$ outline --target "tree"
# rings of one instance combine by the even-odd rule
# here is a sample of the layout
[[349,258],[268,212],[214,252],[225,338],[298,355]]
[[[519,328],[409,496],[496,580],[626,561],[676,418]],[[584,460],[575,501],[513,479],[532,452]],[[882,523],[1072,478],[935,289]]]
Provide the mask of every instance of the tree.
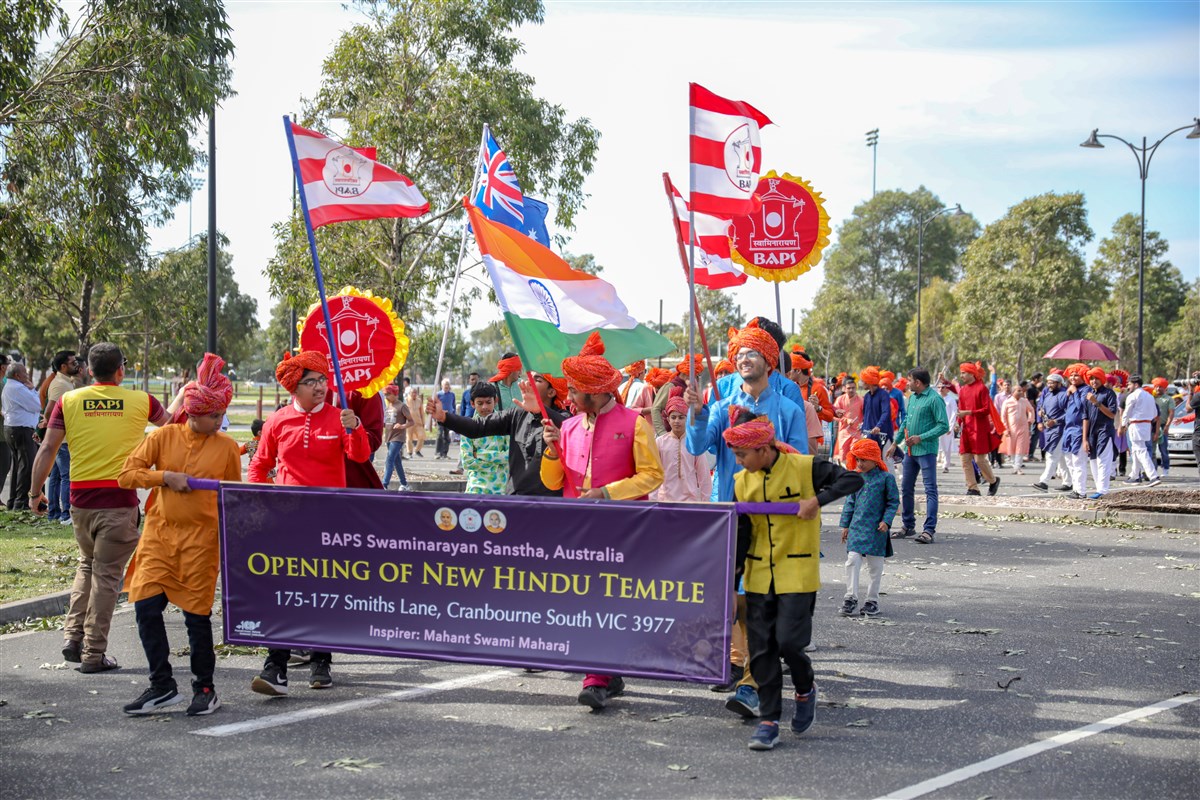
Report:
[[[921,292],[921,351],[924,363],[919,365],[926,368],[935,376],[945,372],[952,376],[956,374],[955,346],[948,332],[958,311],[951,283],[941,278],[934,278]],[[907,351],[914,360],[916,355],[916,314],[914,313],[906,328]]]
[[163,222],[191,190],[186,177],[203,156],[193,145],[200,122],[229,91],[231,42],[223,4],[212,0],[89,0],[69,26],[65,14],[41,1],[37,7],[50,12],[18,17],[19,41],[39,39],[53,21],[61,18],[63,34],[42,57],[26,56],[5,74],[15,75],[13,91],[0,98],[0,148],[5,189],[0,199],[0,275],[16,298],[62,309],[69,318],[81,351],[88,347],[97,328],[113,313],[131,281],[147,268],[147,227]]
[[[700,309],[700,319],[703,323],[713,364],[726,356],[727,346],[727,332],[730,327],[740,328],[743,323],[741,307],[735,301],[732,293],[696,286],[697,303]],[[689,316],[685,313],[678,327],[668,326],[664,336],[675,344],[680,358],[686,358],[689,342]],[[696,353],[703,353],[698,329],[695,341]],[[646,323],[648,327],[657,330],[657,323]]]
[[1084,315],[1095,294],[1087,275],[1081,247],[1094,236],[1087,222],[1083,194],[1046,194],[1024,200],[1009,209],[1005,216],[987,226],[982,236],[971,243],[963,257],[964,278],[952,291],[958,311],[948,333],[962,358],[996,363],[998,371],[1009,371],[1020,377],[1027,361],[1036,359],[1057,342],[1082,336]]
[[1176,319],[1156,343],[1156,348],[1162,353],[1163,365],[1161,374],[1169,378],[1189,376],[1200,367],[1200,279],[1197,279],[1188,289],[1186,297]]
[[[436,327],[439,345],[441,328],[433,319],[438,292],[452,282],[465,221],[458,207],[475,174],[482,124],[487,121],[501,140],[525,192],[553,201],[558,227],[569,230],[585,197],[582,184],[594,161],[599,135],[586,119],[569,120],[564,109],[534,96],[534,79],[512,66],[522,47],[512,32],[521,25],[542,22],[540,0],[374,0],[358,4],[369,20],[345,33],[323,65],[323,84],[314,97],[302,106],[302,125],[326,131],[333,116],[346,121],[346,142],[377,147],[379,160],[412,177],[436,213],[417,219],[372,220],[321,227],[316,234],[328,286],[351,284],[391,299],[397,312],[417,334],[414,349],[422,354],[435,346],[422,340]],[[304,224],[294,218],[275,227],[277,251],[267,270],[275,293],[299,304],[315,298]],[[455,316],[460,319],[480,290],[468,287],[456,303]]]
[[[1127,214],[1116,220],[1110,236],[1101,241],[1090,273],[1106,299],[1085,317],[1086,337],[1106,343],[1120,356],[1126,369],[1133,370],[1136,364],[1137,343],[1140,218],[1134,214]],[[1170,245],[1157,231],[1147,230],[1145,235],[1144,304],[1144,367],[1147,373],[1161,372],[1168,362],[1169,354],[1162,349],[1162,338],[1175,320],[1186,297],[1187,288],[1181,272],[1166,257]]]
[[602,274],[604,270],[603,266],[598,264],[593,254],[589,253],[577,256],[568,253],[564,253],[563,258],[572,268],[589,274],[598,276]]
[[806,312],[800,323],[800,337],[810,358],[814,360],[815,370],[828,377],[841,371],[857,371],[859,359],[851,353],[862,346],[861,331],[867,327],[867,318],[864,308],[850,289],[842,285],[825,283],[817,293],[811,309]]
[[[897,365],[905,361],[904,328],[915,304],[918,222],[941,210],[946,204],[922,186],[915,192],[884,191],[856,207],[850,217],[839,227],[837,243],[830,249],[825,262],[825,277],[822,287],[837,287],[850,293],[861,310],[870,310],[860,316],[858,332],[843,354],[844,366],[872,363]],[[937,217],[925,226],[922,242],[922,279],[926,284],[936,278],[952,281],[958,277],[958,263],[965,248],[978,234],[979,225],[970,215]]]
[[504,353],[515,352],[515,347],[505,321],[499,320],[467,335],[470,341],[470,351],[466,358],[468,371],[478,371],[485,379],[492,374],[493,369]]

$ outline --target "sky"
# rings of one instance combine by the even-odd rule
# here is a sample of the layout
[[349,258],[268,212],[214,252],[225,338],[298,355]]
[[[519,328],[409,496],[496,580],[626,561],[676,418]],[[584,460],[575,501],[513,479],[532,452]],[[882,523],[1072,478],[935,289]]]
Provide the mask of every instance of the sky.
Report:
[[[661,299],[666,321],[681,321],[687,307],[687,287],[678,259],[660,173],[668,170],[683,191],[687,180],[687,83],[693,80],[722,95],[751,102],[775,121],[762,134],[764,168],[801,176],[823,195],[834,233],[872,189],[872,163],[864,132],[879,128],[877,189],[930,189],[948,205],[959,203],[985,226],[1027,197],[1049,192],[1084,192],[1095,238],[1085,251],[1089,260],[1118,217],[1139,209],[1140,183],[1134,156],[1119,142],[1104,139],[1104,151],[1078,148],[1092,129],[1149,144],[1200,114],[1200,2],[819,3],[797,2],[595,2],[550,0],[543,24],[518,30],[526,50],[516,63],[536,80],[536,92],[574,117],[587,117],[601,133],[598,159],[584,187],[590,196],[565,249],[594,254],[635,318],[657,322]],[[333,2],[226,2],[236,48],[232,97],[219,109],[217,119],[217,226],[230,237],[234,269],[242,291],[258,299],[260,320],[265,321],[273,304],[264,270],[274,251],[270,225],[290,214],[292,174],[280,118],[319,89],[322,62],[340,35],[362,17]],[[1189,281],[1200,277],[1200,141],[1186,139],[1186,129],[1164,142],[1151,163],[1147,185],[1147,225],[1170,241],[1169,257]],[[780,289],[784,329],[808,310],[824,276],[821,265]],[[774,285],[754,279],[732,291],[746,315],[775,315]],[[153,250],[177,248],[188,238],[189,205],[183,204],[173,221],[154,233]],[[468,328],[476,329],[500,317],[496,307],[480,300],[472,310]],[[196,233],[207,223],[207,190],[199,190],[190,209]],[[493,130],[503,147],[504,130]]]

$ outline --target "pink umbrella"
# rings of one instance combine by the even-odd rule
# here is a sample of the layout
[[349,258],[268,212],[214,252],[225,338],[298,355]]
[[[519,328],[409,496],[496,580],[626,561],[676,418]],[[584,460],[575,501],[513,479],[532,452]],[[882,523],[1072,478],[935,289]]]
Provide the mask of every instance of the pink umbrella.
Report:
[[1063,341],[1050,349],[1042,358],[1047,359],[1055,359],[1081,361],[1118,361],[1119,359],[1116,353],[1106,346],[1098,342],[1084,339]]

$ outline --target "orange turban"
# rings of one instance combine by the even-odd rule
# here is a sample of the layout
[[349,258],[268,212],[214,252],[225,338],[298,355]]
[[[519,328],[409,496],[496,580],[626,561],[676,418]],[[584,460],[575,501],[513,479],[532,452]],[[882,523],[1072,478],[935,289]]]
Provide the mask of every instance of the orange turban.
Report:
[[540,373],[542,377],[555,391],[554,404],[565,409],[568,401],[568,388],[567,381],[563,378],[557,378],[547,373]]
[[894,382],[895,378],[895,373],[887,370],[882,370],[879,372],[881,380],[886,378],[886,379]]
[[894,386],[898,389],[903,392],[907,389],[908,383],[907,378],[901,377],[895,381]]
[[625,367],[623,371],[632,378],[639,379],[646,375],[647,365],[645,360],[639,360]]
[[1059,368],[1054,368],[1050,370],[1050,374],[1055,374],[1060,376],[1064,376],[1064,371]]
[[715,377],[720,377],[727,374],[732,374],[735,370],[734,364],[728,359],[723,359],[714,366]]
[[775,440],[775,429],[768,416],[760,416],[751,421],[736,425],[736,420],[741,413],[746,410],[742,406],[730,405],[729,409],[730,427],[723,432],[723,438],[730,447],[754,449],[770,446]]
[[232,385],[230,379],[219,371],[226,365],[223,359],[213,353],[206,353],[197,371],[197,378],[185,386],[183,391],[182,414],[176,414],[176,421],[180,421],[188,416],[205,416],[221,412],[228,408],[232,395]]
[[779,346],[773,337],[758,326],[757,318],[750,322],[737,334],[732,343],[736,352],[744,348],[759,352],[764,358],[771,369],[777,368],[779,363]]
[[1086,372],[1086,379],[1089,381],[1095,378],[1103,382],[1106,380],[1107,376],[1106,372],[1100,367],[1093,367]]
[[1088,368],[1086,364],[1080,363],[1076,363],[1068,366],[1064,372],[1065,376],[1069,378],[1073,375],[1077,375],[1082,379],[1086,379]]
[[670,370],[663,369],[658,367],[653,367],[649,369],[645,378],[646,382],[652,386],[657,390],[671,380],[675,373]]
[[704,368],[704,360],[702,354],[697,353],[693,355],[693,365],[690,365],[686,358],[679,363],[675,368],[678,373],[687,375],[690,374],[698,374],[703,372]]
[[497,374],[489,378],[487,382],[498,382],[503,380],[514,374],[522,372],[522,365],[519,356],[512,356],[512,357],[500,359],[497,363]]
[[869,386],[877,386],[880,381],[880,372],[877,366],[866,366],[860,374],[862,382]]
[[891,390],[893,387],[893,379],[890,375],[890,373],[883,373],[879,379],[879,386],[887,390]]
[[836,378],[836,382],[838,385],[842,384],[847,376],[847,372],[840,372]]
[[960,372],[974,376],[977,380],[982,382],[985,377],[983,369],[978,363],[970,362],[965,362],[960,365]]
[[680,413],[686,416],[688,412],[688,407],[681,397],[672,397],[665,405],[664,414],[669,415],[672,413]]
[[295,356],[285,352],[283,360],[276,367],[276,377],[279,383],[290,393],[294,393],[305,371],[311,371],[328,374],[329,364],[328,357],[322,353],[312,350],[299,353]]
[[1155,377],[1151,382],[1153,386],[1161,390],[1165,390],[1169,387],[1169,382],[1165,378],[1161,377]]
[[727,331],[727,347],[728,357],[731,362],[735,359],[737,351],[736,339],[740,331],[735,327],[729,327]]
[[852,470],[856,469],[858,459],[874,462],[880,469],[889,470],[883,461],[881,449],[878,443],[871,439],[860,439],[852,444],[846,460],[847,467]]
[[568,357],[562,361],[562,370],[569,384],[574,385],[579,391],[589,394],[615,393],[622,380],[622,376],[603,355],[605,347],[602,339],[597,331],[593,331],[589,336],[578,356]]
[[791,369],[796,370],[807,370],[812,368],[813,362],[807,358],[806,354],[800,347],[793,347],[791,355]]

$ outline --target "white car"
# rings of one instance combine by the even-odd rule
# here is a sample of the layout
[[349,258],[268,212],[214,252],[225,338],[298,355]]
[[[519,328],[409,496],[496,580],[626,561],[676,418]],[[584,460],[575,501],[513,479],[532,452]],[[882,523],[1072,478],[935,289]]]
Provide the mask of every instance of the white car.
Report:
[[1176,416],[1167,431],[1167,446],[1173,462],[1177,459],[1193,461],[1192,439],[1196,421],[1196,413],[1188,409],[1186,403],[1181,403],[1175,410]]

